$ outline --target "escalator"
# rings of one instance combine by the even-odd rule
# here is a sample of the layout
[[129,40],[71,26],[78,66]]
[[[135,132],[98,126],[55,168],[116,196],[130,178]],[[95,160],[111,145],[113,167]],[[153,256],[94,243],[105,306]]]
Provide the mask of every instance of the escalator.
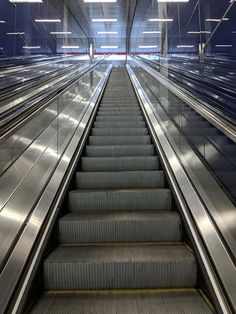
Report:
[[28,302],[27,312],[34,313],[177,313],[212,313],[213,309],[201,289],[201,281],[195,256],[186,238],[182,222],[156,152],[140,106],[125,68],[114,68],[112,72],[103,96],[89,137],[66,199],[63,214],[59,219],[56,228],[57,244],[44,259],[41,272],[37,276],[43,283],[44,290],[35,302]]

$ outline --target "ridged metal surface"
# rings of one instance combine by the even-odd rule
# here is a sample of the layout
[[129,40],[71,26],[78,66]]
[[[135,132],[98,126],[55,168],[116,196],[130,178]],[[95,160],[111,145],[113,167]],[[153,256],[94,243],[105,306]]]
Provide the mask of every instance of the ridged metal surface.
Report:
[[[60,245],[46,259],[43,267],[45,289],[50,290],[69,290],[69,294],[44,296],[34,309],[34,313],[110,313],[130,314],[165,313],[191,313],[206,314],[211,312],[196,290],[176,291],[172,288],[192,288],[196,287],[197,269],[195,257],[188,247],[181,243],[181,222],[179,214],[172,211],[172,192],[164,186],[164,172],[158,171],[159,163],[144,121],[135,95],[127,75],[123,69],[115,69],[112,73],[100,106],[98,115],[91,133],[74,182],[76,190],[69,192],[67,208],[70,212],[58,221],[58,238]],[[102,293],[92,295],[88,293],[72,295],[70,291],[77,290],[132,289],[156,289],[158,288],[171,288],[170,292],[148,293]]]
[[111,135],[117,136],[121,136],[125,135],[129,136],[134,135],[147,135],[148,133],[148,132],[147,128],[137,128],[133,127],[135,128],[127,128],[123,129],[115,128],[93,128],[92,131],[92,135],[101,136],[113,136]]
[[196,265],[194,255],[183,245],[145,245],[111,246],[98,246],[59,247],[52,252],[44,262],[44,280],[46,290],[83,290],[122,289],[185,288],[194,287],[196,283]]
[[150,136],[146,135],[147,136],[129,136],[131,135],[125,136],[111,136],[107,135],[109,136],[90,136],[89,139],[89,145],[134,145],[136,144],[143,145],[141,144],[146,145],[151,144],[151,140]]
[[83,294],[59,294],[43,295],[41,299],[31,313],[34,314],[44,314],[48,313],[53,314],[63,314],[67,313],[74,314],[152,314],[208,314],[212,313],[211,309],[206,304],[198,291],[192,290],[187,291],[165,291],[157,293],[123,293]]
[[145,188],[164,188],[164,171],[123,171],[121,172],[78,172],[76,175],[76,187],[79,189],[112,189]]
[[172,206],[172,200],[171,191],[167,189],[138,189],[134,190],[100,191],[81,191],[77,190],[69,192],[69,197],[68,206],[71,211],[99,211],[114,210],[120,211],[127,210],[155,210],[170,210]]
[[126,128],[135,127],[133,128],[141,127],[141,128],[145,127],[145,122],[143,121],[133,121],[135,122],[130,121],[124,122],[125,121],[119,122],[103,122],[95,121],[94,124],[95,127],[98,128],[123,128],[128,127]]
[[179,215],[175,212],[147,213],[117,213],[83,214],[68,214],[59,220],[59,239],[60,243],[74,243],[110,243],[115,242],[119,243],[134,242],[158,242],[162,241],[167,242],[175,242],[181,240],[181,223]]
[[87,145],[85,151],[86,156],[91,157],[113,157],[132,156],[154,156],[154,146],[152,145],[113,145],[103,146]]
[[138,170],[136,171],[143,170],[158,170],[159,164],[159,162],[158,157],[154,156],[155,157],[104,157],[100,158],[82,157],[81,167],[83,171],[133,171]]

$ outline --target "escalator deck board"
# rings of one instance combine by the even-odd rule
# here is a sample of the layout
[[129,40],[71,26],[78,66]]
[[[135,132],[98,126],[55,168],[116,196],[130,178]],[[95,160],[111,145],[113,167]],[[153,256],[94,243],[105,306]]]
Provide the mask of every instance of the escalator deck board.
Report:
[[31,313],[36,314],[48,313],[53,314],[62,314],[66,313],[75,314],[90,314],[94,313],[101,314],[139,314],[143,313],[148,314],[155,314],[153,313],[164,314],[174,313],[183,314],[209,314],[214,312],[212,310],[207,304],[199,293],[194,289],[174,291],[162,291],[132,292],[128,293],[116,292],[91,293],[72,293],[68,294],[64,293],[58,294],[56,293],[44,294]]

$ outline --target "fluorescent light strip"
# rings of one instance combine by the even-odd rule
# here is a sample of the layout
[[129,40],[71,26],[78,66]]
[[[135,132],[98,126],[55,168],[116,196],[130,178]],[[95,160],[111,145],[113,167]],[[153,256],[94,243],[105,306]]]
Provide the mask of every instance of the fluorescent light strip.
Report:
[[55,23],[53,22],[57,23],[61,22],[61,19],[36,19],[33,21],[40,23]]
[[194,45],[177,45],[177,48],[194,48]]
[[217,45],[214,47],[221,48],[230,48],[234,46],[232,45],[228,45],[220,44],[222,45]]
[[211,32],[209,31],[189,31],[186,33],[191,34],[211,34]]
[[138,47],[141,49],[147,49],[145,48],[149,49],[154,48],[158,48],[158,46],[156,45],[149,46],[151,45],[147,46],[143,45],[145,46],[142,45]]
[[14,3],[43,3],[43,0],[9,0],[9,2]]
[[84,0],[85,3],[115,3],[118,1],[116,0]]
[[1,20],[0,19],[0,24],[5,24],[6,22],[7,21]]
[[24,32],[8,32],[10,33],[6,33],[6,35],[22,35],[26,33]]
[[174,20],[170,18],[151,18],[153,19],[148,19],[149,22],[171,22]]
[[91,20],[93,21],[91,22],[117,22],[117,19],[102,18],[96,18]]
[[190,1],[188,0],[157,0],[157,2],[166,3],[186,3]]
[[39,49],[42,47],[40,46],[23,46],[23,49]]
[[62,46],[62,49],[76,49],[80,48],[80,46]]
[[[209,22],[220,22],[221,20],[222,19],[211,18],[209,18],[204,21]],[[223,18],[222,20],[225,21],[229,21],[229,18]]]
[[144,31],[141,33],[146,34],[161,34],[161,31]]
[[50,32],[51,35],[63,35],[72,34],[72,32],[66,32],[60,31],[62,32]]
[[97,34],[118,34],[118,32],[116,31],[100,31],[102,32],[97,32]]
[[119,47],[117,46],[101,46],[101,49],[116,49]]

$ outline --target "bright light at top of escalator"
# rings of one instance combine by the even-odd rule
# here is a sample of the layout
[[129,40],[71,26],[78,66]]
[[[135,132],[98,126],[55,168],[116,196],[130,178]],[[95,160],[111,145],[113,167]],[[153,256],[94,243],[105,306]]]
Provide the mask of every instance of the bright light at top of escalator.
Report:
[[43,3],[43,0],[9,0],[9,2],[14,3]]
[[94,18],[93,17],[92,22],[117,22],[117,19],[109,18]]
[[229,18],[217,19],[219,18],[208,18],[204,21],[209,22],[220,22],[221,20],[224,21],[229,21]]
[[116,0],[84,0],[85,3],[115,3],[118,1]]
[[36,19],[33,21],[40,23],[57,23],[61,22],[61,19]]
[[50,32],[51,35],[63,35],[72,34],[72,32],[68,31],[57,31],[59,32],[56,31],[54,32]]
[[161,34],[161,31],[144,31],[141,33],[146,34]]
[[194,45],[177,45],[177,48],[194,48]]
[[171,18],[152,18],[147,20],[150,22],[171,22],[174,20]]
[[180,2],[185,3],[189,2],[189,0],[188,0],[157,0],[157,2],[166,3],[182,3]]

